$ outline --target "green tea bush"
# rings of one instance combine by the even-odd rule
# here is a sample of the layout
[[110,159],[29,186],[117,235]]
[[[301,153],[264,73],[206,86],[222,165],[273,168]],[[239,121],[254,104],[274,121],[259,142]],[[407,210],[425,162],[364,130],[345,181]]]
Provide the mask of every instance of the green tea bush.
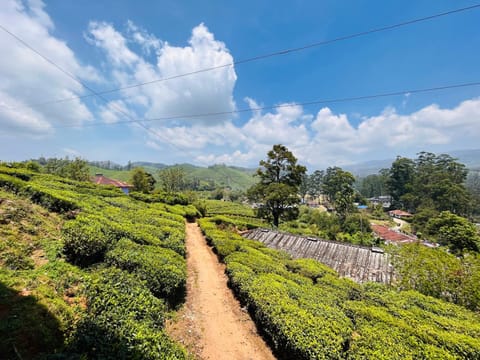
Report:
[[92,276],[91,280],[87,285],[86,292],[88,305],[87,314],[81,321],[74,336],[71,340],[70,353],[75,353],[83,358],[113,359],[186,359],[186,352],[170,340],[163,330],[166,308],[163,302],[152,295],[143,282],[137,276],[126,273],[118,269],[108,268]]
[[221,258],[225,261],[229,284],[242,303],[247,306],[251,315],[279,358],[286,359],[480,359],[480,315],[458,306],[412,291],[396,291],[377,283],[358,284],[348,279],[339,278],[334,271],[311,259],[301,259],[293,260],[286,254],[267,248],[259,242],[254,247],[251,240],[243,239],[225,228],[223,221],[219,222],[214,218],[199,219],[202,230]]
[[29,181],[32,177],[34,174],[33,172],[25,169],[12,167],[0,166],[0,173],[2,174],[6,174],[24,181]]
[[117,238],[115,233],[101,217],[89,215],[83,215],[74,220],[66,222],[62,230],[64,245],[64,253],[69,261],[75,264],[83,266],[87,266],[96,262],[102,261],[107,250],[114,242]]
[[171,250],[155,246],[143,245],[139,245],[127,239],[120,239],[114,249],[107,253],[105,259],[106,263],[135,274],[145,282],[154,295],[167,299],[171,305],[175,306],[184,300],[186,281],[186,268],[184,259],[178,254]]
[[26,182],[15,177],[8,175],[7,175],[0,173],[0,187],[1,187],[8,191],[16,194],[20,193],[22,189],[26,186]]

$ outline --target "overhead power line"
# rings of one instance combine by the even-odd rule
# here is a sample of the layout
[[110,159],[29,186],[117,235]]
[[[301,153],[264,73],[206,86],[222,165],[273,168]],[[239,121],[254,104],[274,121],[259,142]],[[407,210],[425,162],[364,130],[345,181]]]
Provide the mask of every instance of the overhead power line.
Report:
[[[184,73],[140,83],[120,87],[85,95],[47,101],[28,105],[30,107],[34,107],[86,98],[99,95],[103,95],[134,88],[194,75],[228,67],[252,62],[273,57],[280,56],[338,42],[365,36],[376,33],[387,31],[414,24],[427,21],[446,16],[475,9],[480,8],[480,4],[477,4],[469,6],[439,13],[424,17],[409,20],[394,24],[359,32],[330,39],[315,42],[297,47],[284,49],[247,58],[235,61],[225,64],[197,70],[190,72]],[[0,24],[0,28],[30,48],[26,43]],[[58,68],[58,66],[47,59],[47,61]],[[63,69],[58,69],[63,72]]]
[[[82,127],[101,126],[107,126],[143,122],[164,121],[168,120],[189,119],[210,117],[230,115],[242,113],[277,109],[298,106],[302,106],[317,105],[365,100],[411,94],[415,94],[446,90],[458,88],[463,88],[467,87],[480,86],[480,81],[476,82],[462,83],[431,87],[396,91],[357,96],[315,100],[296,103],[292,103],[275,105],[258,107],[252,107],[229,111],[190,114],[167,116],[164,117],[150,118],[140,120],[120,121],[113,123],[94,123],[81,125]],[[53,128],[67,128],[80,127],[77,125],[64,125],[55,127]]]

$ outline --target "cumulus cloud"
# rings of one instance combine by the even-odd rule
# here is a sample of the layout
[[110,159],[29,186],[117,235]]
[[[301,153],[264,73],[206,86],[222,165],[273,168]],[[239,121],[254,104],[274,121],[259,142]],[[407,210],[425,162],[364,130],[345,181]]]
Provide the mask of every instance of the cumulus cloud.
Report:
[[[0,116],[3,125],[2,129],[12,134],[19,133],[36,135],[51,133],[53,125],[70,124],[79,124],[93,119],[92,113],[80,100],[41,107],[31,107],[27,105],[40,103],[54,99],[59,99],[83,94],[84,90],[82,86],[60,72],[12,37],[2,32],[0,36],[0,47],[3,53],[9,56],[0,56]],[[100,81],[100,77],[93,67],[82,65],[78,60],[73,52],[65,42],[53,36],[54,23],[44,9],[45,5],[41,0],[32,0],[25,2],[17,0],[3,0],[0,15],[0,23],[13,33],[17,35],[41,53],[45,55],[65,70],[86,81]]]
[[[233,90],[237,77],[233,66],[222,66],[233,62],[233,58],[223,42],[217,40],[203,23],[193,29],[187,46],[174,46],[157,38],[129,21],[125,35],[108,23],[102,22],[90,22],[86,36],[90,43],[103,50],[112,68],[111,75],[117,86],[124,87],[131,84],[149,82],[156,79],[164,79],[213,67],[221,67],[215,70],[155,83],[150,85],[126,89],[121,93],[130,105],[142,106],[142,116],[153,118],[181,115],[229,112],[234,110]],[[154,62],[149,62],[146,57],[136,53],[129,47],[128,37],[144,49],[155,50],[157,55]],[[213,125],[231,119],[231,115],[213,117],[195,118],[196,122]]]
[[144,54],[149,55],[153,52],[157,52],[161,47],[161,41],[154,35],[149,33],[144,29],[134,24],[131,20],[127,20],[127,33],[130,39],[130,41],[135,43],[139,45],[144,53]]
[[122,34],[115,30],[112,25],[105,22],[99,22],[93,21],[89,23],[88,31],[85,35],[86,40],[91,44],[96,46],[104,50],[109,60],[113,65],[118,67],[125,66],[132,66],[140,61],[140,57],[128,48],[126,39],[124,38]]
[[[443,152],[446,146],[450,149],[473,148],[479,147],[477,135],[480,131],[480,98],[465,100],[453,108],[442,108],[435,104],[429,105],[409,114],[400,114],[396,108],[386,108],[377,116],[365,117],[355,126],[346,114],[335,113],[328,107],[320,109],[314,119],[306,115],[301,107],[293,105],[288,112],[281,108],[274,112],[261,113],[257,110],[245,125],[237,127],[237,132],[245,139],[240,149],[235,147],[229,152],[221,152],[198,156],[198,160],[205,163],[220,162],[250,166],[262,159],[273,144],[282,143],[292,150],[299,160],[314,168],[320,168],[333,165],[340,166],[368,159],[381,159],[395,156],[399,154],[410,156],[421,150],[435,151],[441,146]],[[259,106],[250,98],[248,102],[253,109]]]

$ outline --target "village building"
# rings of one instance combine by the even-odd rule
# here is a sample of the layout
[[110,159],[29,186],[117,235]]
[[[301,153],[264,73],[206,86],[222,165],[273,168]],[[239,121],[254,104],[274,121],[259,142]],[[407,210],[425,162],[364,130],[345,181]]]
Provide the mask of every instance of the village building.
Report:
[[99,185],[108,185],[117,187],[121,189],[125,194],[129,194],[131,188],[132,190],[133,186],[133,185],[117,180],[108,178],[106,177],[102,174],[98,173],[99,174],[96,174],[93,180],[93,182]]
[[382,225],[372,224],[371,227],[373,232],[376,237],[382,240],[387,244],[397,244],[397,245],[417,242],[419,240],[414,236],[405,234],[401,232],[391,229],[386,226]]
[[390,217],[392,217],[400,219],[409,219],[413,216],[411,213],[401,210],[392,210],[388,212]]

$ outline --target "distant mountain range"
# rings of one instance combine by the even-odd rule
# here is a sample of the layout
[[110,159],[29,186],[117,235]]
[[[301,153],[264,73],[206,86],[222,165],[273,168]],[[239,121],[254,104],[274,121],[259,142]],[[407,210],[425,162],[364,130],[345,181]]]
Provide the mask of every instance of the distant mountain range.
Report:
[[[368,161],[346,166],[343,167],[344,169],[349,171],[356,176],[363,177],[372,174],[377,174],[381,169],[386,168],[390,168],[391,164],[396,159],[386,159],[382,160],[374,160]],[[470,150],[459,150],[447,152],[448,154],[457,159],[461,163],[465,164],[468,169],[480,169],[480,149],[474,149]]]
[[[98,161],[94,162],[90,162],[90,169],[92,176],[96,173],[102,173],[106,176],[123,181],[129,181],[130,177],[130,169],[137,167],[142,167],[148,172],[152,174],[158,181],[158,171],[170,167],[181,167],[185,172],[188,179],[197,179],[202,182],[214,182],[215,186],[222,187],[229,187],[236,190],[245,190],[255,183],[255,179],[253,175],[257,169],[232,166],[227,166],[222,164],[205,167],[198,166],[186,163],[182,164],[169,165],[161,163],[145,162],[140,161],[136,162],[132,162],[124,166],[108,161]],[[372,160],[355,164],[343,166],[343,169],[347,170],[356,176],[363,177],[372,174],[377,174],[382,168],[389,168],[395,159]],[[467,166],[467,168],[476,170],[480,169],[480,149],[473,149],[471,150],[460,150],[447,152],[448,154]]]

